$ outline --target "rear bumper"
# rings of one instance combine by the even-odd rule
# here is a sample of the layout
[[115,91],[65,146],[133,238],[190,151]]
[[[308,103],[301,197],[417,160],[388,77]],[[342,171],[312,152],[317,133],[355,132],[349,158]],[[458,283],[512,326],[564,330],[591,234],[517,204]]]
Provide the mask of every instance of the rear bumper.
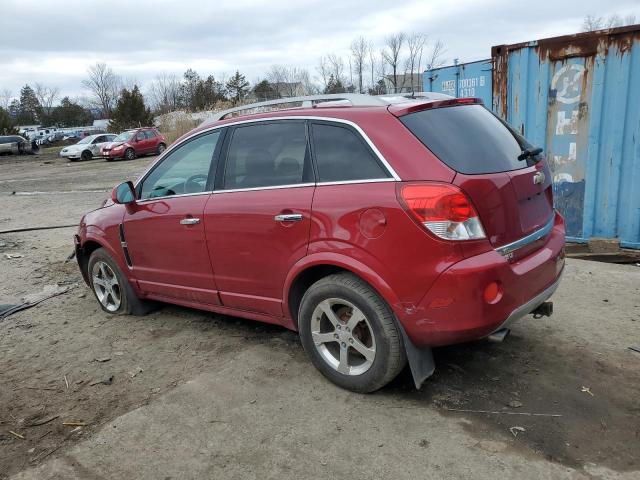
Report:
[[[441,274],[422,300],[419,305],[396,313],[413,343],[418,346],[438,346],[465,342],[483,338],[530,313],[553,294],[559,284],[564,265],[565,228],[563,218],[556,213],[553,225],[541,247],[523,258],[515,260],[494,250],[460,261]],[[501,286],[501,299],[492,303],[487,303],[483,295],[486,285],[495,281]]]

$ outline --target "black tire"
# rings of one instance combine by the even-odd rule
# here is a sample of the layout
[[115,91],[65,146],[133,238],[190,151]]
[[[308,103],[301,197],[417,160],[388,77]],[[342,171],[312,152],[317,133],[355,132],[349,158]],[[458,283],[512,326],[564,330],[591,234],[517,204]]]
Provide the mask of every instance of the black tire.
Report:
[[166,145],[164,143],[160,143],[158,146],[157,151],[157,155],[161,155],[166,148]]
[[[313,363],[324,376],[342,388],[360,393],[368,393],[378,390],[395,378],[406,365],[406,355],[400,331],[395,321],[393,313],[385,301],[365,282],[355,275],[348,273],[341,273],[328,276],[316,282],[306,291],[300,304],[298,320],[299,332],[303,347]],[[312,317],[316,309],[324,301],[331,299],[343,299],[359,309],[366,319],[368,329],[373,337],[375,356],[367,370],[359,374],[345,374],[330,365],[320,352],[313,339],[312,332]],[[327,340],[327,345],[344,346],[341,341]],[[351,348],[347,344],[346,351]]]
[[[91,253],[87,266],[87,277],[89,280],[91,288],[102,309],[106,312],[112,314],[146,315],[157,308],[157,303],[140,299],[137,297],[127,279],[120,269],[118,265],[107,252],[104,248],[99,248]],[[100,262],[106,263],[116,277],[119,287],[119,291],[120,303],[116,309],[109,309],[102,303],[97,290],[92,273],[94,266]]]
[[93,156],[91,152],[88,150],[86,150],[82,152],[81,157],[82,160],[85,161],[91,160]]
[[136,158],[136,154],[133,148],[127,148],[126,152],[125,150],[124,159],[127,160],[132,160]]

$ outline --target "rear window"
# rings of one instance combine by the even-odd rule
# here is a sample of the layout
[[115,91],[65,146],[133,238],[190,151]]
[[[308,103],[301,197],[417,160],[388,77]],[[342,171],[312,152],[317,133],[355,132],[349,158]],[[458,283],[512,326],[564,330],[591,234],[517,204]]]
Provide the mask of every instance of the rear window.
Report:
[[431,151],[442,161],[455,171],[466,174],[480,174],[504,172],[524,168],[528,165],[526,161],[519,161],[517,158],[528,145],[524,143],[524,139],[519,139],[495,116],[482,105],[464,105],[424,110],[401,117],[401,122]]

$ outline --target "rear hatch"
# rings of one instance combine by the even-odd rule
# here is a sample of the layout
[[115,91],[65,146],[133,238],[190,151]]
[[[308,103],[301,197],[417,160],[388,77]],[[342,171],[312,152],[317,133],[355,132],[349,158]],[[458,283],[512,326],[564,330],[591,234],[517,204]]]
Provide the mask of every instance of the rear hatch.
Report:
[[399,120],[437,157],[456,172],[453,183],[461,188],[470,198],[476,208],[488,239],[496,249],[521,239],[539,230],[553,220],[553,201],[551,176],[543,155],[534,151],[534,147],[479,103],[469,103],[469,98],[463,101],[449,101],[426,104],[420,109],[413,108],[409,114],[399,116]]

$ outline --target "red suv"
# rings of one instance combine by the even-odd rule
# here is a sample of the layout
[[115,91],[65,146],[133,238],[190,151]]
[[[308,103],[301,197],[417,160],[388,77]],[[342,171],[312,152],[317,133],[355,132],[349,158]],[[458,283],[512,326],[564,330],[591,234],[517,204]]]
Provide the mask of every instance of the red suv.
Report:
[[136,156],[152,154],[157,155],[161,154],[166,148],[167,143],[164,137],[154,128],[141,128],[123,132],[116,137],[114,141],[104,146],[101,150],[101,154],[108,161],[115,159],[120,159],[133,160]]
[[431,347],[487,338],[502,339],[512,321],[531,313],[551,315],[551,303],[547,301],[557,287],[564,264],[565,221],[553,208],[551,175],[544,156],[475,99],[372,97],[364,95],[337,95],[341,99],[302,97],[302,107],[248,115],[246,106],[219,114],[217,119],[190,132],[170,147],[137,181],[119,184],[103,207],[83,216],[75,240],[79,267],[105,312],[143,314],[155,300],[276,324],[298,331],[304,348],[314,365],[335,384],[359,392],[371,392],[391,381],[408,361],[417,387],[434,371]]

